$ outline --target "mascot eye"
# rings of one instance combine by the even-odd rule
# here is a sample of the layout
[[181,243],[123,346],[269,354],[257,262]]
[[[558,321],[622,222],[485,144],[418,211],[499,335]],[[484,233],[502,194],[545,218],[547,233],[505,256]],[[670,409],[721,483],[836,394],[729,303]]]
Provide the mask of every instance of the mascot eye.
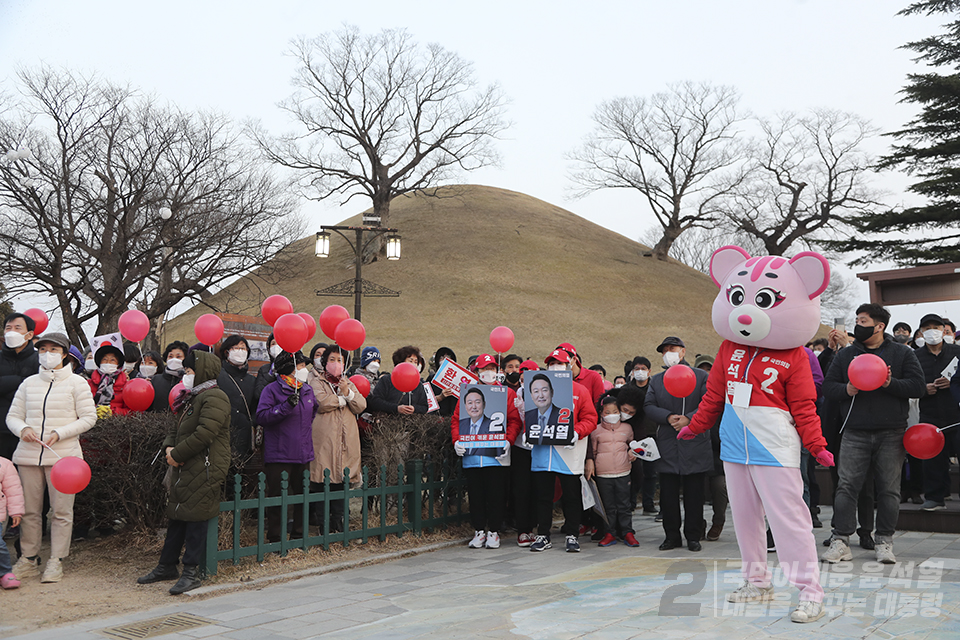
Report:
[[727,290],[728,301],[734,306],[737,307],[743,304],[745,297],[743,288],[739,285],[732,285]]
[[759,290],[755,297],[756,306],[761,309],[769,309],[776,306],[785,299],[779,292],[769,288]]

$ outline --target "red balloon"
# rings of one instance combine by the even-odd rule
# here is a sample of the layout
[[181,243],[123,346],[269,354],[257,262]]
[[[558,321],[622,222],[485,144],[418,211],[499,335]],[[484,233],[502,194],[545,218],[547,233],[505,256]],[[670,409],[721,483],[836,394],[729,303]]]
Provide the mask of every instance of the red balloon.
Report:
[[369,380],[365,376],[358,374],[353,375],[348,379],[355,385],[362,396],[366,398],[370,394],[371,386]]
[[505,353],[509,351],[515,342],[515,337],[513,332],[507,327],[503,326],[499,326],[491,331],[489,338],[490,345],[496,353]]
[[678,364],[668,368],[664,375],[664,385],[667,392],[674,397],[683,398],[688,396],[695,390],[697,382],[696,377],[693,371],[689,366]]
[[91,471],[89,466],[82,458],[70,456],[62,458],[55,463],[51,469],[51,482],[56,490],[65,494],[76,494],[87,487],[91,478]]
[[391,376],[391,380],[395,388],[404,393],[413,391],[421,382],[420,374],[416,366],[408,362],[402,362],[393,369]]
[[851,384],[859,390],[870,391],[878,389],[886,382],[888,375],[887,364],[878,356],[874,354],[861,354],[853,359],[848,366],[848,376]]
[[269,325],[274,326],[278,319],[282,316],[288,314],[293,313],[293,305],[287,298],[281,295],[271,295],[264,300],[261,309],[261,316]]
[[147,336],[150,330],[150,323],[146,314],[139,310],[128,310],[121,315],[118,321],[118,327],[122,336],[126,339],[134,343],[139,342]]
[[320,328],[325,335],[332,340],[336,340],[336,331],[341,322],[350,318],[349,313],[344,307],[337,305],[330,305],[323,310],[319,317],[319,322]]
[[345,319],[339,325],[335,333],[335,342],[342,348],[348,351],[353,351],[361,347],[366,337],[365,329],[360,321],[353,319]]
[[224,325],[222,320],[217,316],[213,314],[204,314],[199,317],[195,323],[195,334],[200,343],[210,346],[214,345],[223,337],[224,331]]
[[277,319],[274,325],[274,337],[278,345],[285,351],[289,353],[293,353],[300,350],[308,340],[308,328],[302,317],[293,313],[288,313]]
[[43,310],[36,308],[30,308],[22,313],[34,320],[36,327],[35,325],[34,335],[41,335],[49,325],[49,320],[46,314]]
[[311,340],[316,334],[317,328],[317,323],[315,319],[309,313],[304,312],[296,314],[303,319],[307,327],[307,341]]
[[182,391],[186,389],[186,388],[181,381],[172,387],[168,397],[168,402],[172,410],[174,401],[180,393]]
[[934,424],[924,423],[919,423],[908,428],[904,435],[903,441],[906,451],[911,455],[920,459],[930,459],[938,455],[943,450],[945,439],[943,434]]
[[152,405],[155,395],[155,391],[152,385],[148,380],[142,378],[138,378],[129,381],[123,388],[123,401],[126,406],[135,411],[146,411]]

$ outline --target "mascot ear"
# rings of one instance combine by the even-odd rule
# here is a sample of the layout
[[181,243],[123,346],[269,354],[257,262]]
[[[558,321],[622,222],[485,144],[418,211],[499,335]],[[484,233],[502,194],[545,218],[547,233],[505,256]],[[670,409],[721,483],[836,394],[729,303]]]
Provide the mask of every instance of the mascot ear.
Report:
[[751,257],[743,248],[731,245],[727,245],[716,250],[711,257],[709,270],[711,278],[716,286],[721,287],[722,283],[732,270]]
[[826,259],[819,253],[806,251],[798,254],[788,261],[799,275],[810,299],[817,297],[827,288],[830,280],[830,268]]

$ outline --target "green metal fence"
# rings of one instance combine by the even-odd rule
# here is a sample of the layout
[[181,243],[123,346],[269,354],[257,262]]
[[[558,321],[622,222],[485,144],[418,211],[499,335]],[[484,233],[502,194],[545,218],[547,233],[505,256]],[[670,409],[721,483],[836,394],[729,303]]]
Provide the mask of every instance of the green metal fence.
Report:
[[[418,534],[426,530],[464,521],[470,514],[462,508],[466,485],[460,464],[427,462],[414,460],[397,467],[396,485],[389,485],[386,465],[381,466],[376,486],[371,486],[368,468],[363,466],[361,487],[350,489],[350,469],[344,469],[343,490],[330,490],[330,471],[325,469],[323,491],[310,492],[309,470],[304,475],[304,493],[289,495],[287,472],[282,473],[281,495],[266,497],[266,475],[259,473],[256,498],[241,499],[241,475],[234,475],[234,500],[220,502],[220,512],[233,513],[231,542],[225,550],[220,548],[219,516],[209,521],[205,558],[206,575],[215,575],[219,560],[231,560],[234,565],[243,557],[255,556],[262,562],[266,553],[277,552],[285,556],[289,550],[322,546],[326,551],[332,543],[341,542],[345,548],[355,539],[365,544],[370,537],[378,537],[382,542],[390,533],[400,537],[408,531]],[[287,540],[287,507],[303,505],[303,538]],[[281,534],[279,542],[266,542],[266,508],[280,507]],[[343,504],[343,532],[330,532],[331,505],[335,501]],[[351,529],[350,498],[361,498],[360,528]],[[319,527],[310,527],[310,505],[322,502],[322,519]],[[241,545],[241,534],[245,527],[256,526],[256,545]],[[318,530],[318,535],[310,535],[313,530]]]

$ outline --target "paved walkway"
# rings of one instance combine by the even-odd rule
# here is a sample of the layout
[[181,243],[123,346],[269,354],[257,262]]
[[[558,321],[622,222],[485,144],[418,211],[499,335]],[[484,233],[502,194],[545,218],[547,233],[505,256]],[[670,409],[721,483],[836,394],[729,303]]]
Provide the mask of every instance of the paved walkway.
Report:
[[[60,638],[103,639],[105,628],[183,612],[208,620],[206,625],[161,636],[165,640],[196,638],[269,639],[332,638],[533,638],[537,639],[718,638],[813,638],[960,638],[960,535],[901,532],[895,538],[896,565],[878,565],[872,553],[854,546],[854,561],[823,569],[828,614],[820,621],[802,626],[788,621],[798,597],[792,586],[777,585],[778,600],[767,605],[730,606],[722,596],[740,583],[738,553],[730,521],[719,542],[704,542],[701,554],[682,549],[658,552],[663,530],[649,517],[634,517],[641,548],[632,549],[621,544],[602,549],[584,539],[581,554],[565,554],[561,545],[540,554],[516,547],[512,538],[499,550],[471,550],[455,547],[393,561],[205,599],[186,596],[174,599],[164,593],[169,584],[144,586],[157,592],[158,602],[170,602],[154,610],[21,636],[38,640]],[[827,528],[816,531],[818,543],[829,533]],[[823,521],[829,523],[829,508],[824,508]]]

